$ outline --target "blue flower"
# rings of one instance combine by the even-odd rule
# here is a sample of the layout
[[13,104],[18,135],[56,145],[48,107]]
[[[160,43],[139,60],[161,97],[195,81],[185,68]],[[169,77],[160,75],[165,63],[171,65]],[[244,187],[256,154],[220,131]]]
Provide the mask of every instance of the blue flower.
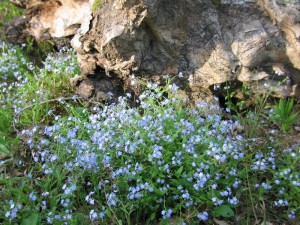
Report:
[[98,216],[94,209],[92,209],[89,214],[89,218],[93,221],[97,219],[98,217]]
[[151,156],[151,159],[156,158],[156,159],[160,159],[162,156],[162,152],[160,151],[164,148],[163,147],[158,145],[154,145],[153,148],[153,152]]
[[239,202],[237,197],[232,197],[234,198],[229,199],[231,198],[228,198],[228,202],[233,205],[237,205],[238,203]]
[[33,201],[36,201],[37,199],[36,195],[32,192],[29,194],[29,199]]
[[295,219],[296,218],[296,214],[295,210],[293,210],[288,214],[288,218],[291,219]]
[[205,212],[199,213],[197,216],[197,218],[201,221],[206,221],[208,218],[208,214],[205,210]]
[[172,209],[167,209],[169,210],[163,210],[161,213],[161,214],[163,217],[163,219],[167,219],[170,218],[173,212]]
[[107,204],[110,206],[116,206],[117,204],[117,197],[115,193],[113,192],[107,195],[106,196],[107,200]]

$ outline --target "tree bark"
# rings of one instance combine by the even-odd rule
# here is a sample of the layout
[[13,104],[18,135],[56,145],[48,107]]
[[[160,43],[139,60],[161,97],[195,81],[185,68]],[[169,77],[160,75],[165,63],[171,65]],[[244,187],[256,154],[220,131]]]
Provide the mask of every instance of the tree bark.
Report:
[[[137,92],[136,83],[140,80],[151,80],[161,83],[163,75],[178,76],[175,81],[180,88],[187,91],[194,101],[198,101],[210,98],[215,95],[223,95],[225,85],[235,90],[245,83],[254,86],[256,92],[270,92],[275,96],[300,96],[300,2],[292,0],[288,3],[272,0],[122,0],[104,0],[100,3],[95,1],[47,0],[30,12],[30,25],[27,29],[27,33],[41,39],[46,33],[52,37],[68,36],[72,35],[72,45],[77,52],[84,78],[93,77],[92,83],[96,88],[94,93],[104,92],[101,82],[116,80],[123,83],[130,90]],[[68,22],[62,18],[67,9],[75,14],[70,14]],[[52,13],[43,13],[53,7]],[[69,29],[78,25],[79,29]],[[84,8],[85,12],[80,11]]]

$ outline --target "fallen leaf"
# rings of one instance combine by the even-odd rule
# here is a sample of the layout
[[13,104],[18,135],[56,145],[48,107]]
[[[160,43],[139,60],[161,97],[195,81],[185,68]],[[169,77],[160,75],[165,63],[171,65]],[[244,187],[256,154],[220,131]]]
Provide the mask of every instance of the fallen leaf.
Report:
[[222,221],[215,218],[213,218],[214,222],[218,225],[229,225],[226,221]]
[[274,225],[272,223],[268,222],[262,222],[261,225]]

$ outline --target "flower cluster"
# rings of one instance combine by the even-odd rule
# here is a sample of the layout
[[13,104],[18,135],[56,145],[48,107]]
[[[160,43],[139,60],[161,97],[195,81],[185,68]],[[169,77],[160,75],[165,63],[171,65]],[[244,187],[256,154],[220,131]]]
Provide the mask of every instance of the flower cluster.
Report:
[[[63,212],[58,211],[52,219],[59,215],[70,219],[64,209],[70,205],[70,199],[76,198],[75,191],[79,189],[84,192],[83,186],[88,187],[84,200],[89,204],[89,218],[93,221],[104,219],[109,210],[117,215],[121,213],[118,208],[125,205],[136,213],[149,211],[154,208],[161,211],[162,219],[167,219],[176,214],[192,207],[202,210],[229,205],[233,208],[239,205],[241,193],[240,187],[245,179],[239,165],[244,162],[248,149],[242,134],[232,135],[232,131],[241,126],[237,121],[222,119],[215,108],[203,102],[198,104],[196,108],[190,109],[183,105],[178,104],[178,99],[171,97],[169,102],[164,101],[162,93],[164,90],[154,84],[148,84],[149,89],[144,92],[139,100],[144,111],[140,113],[139,108],[129,108],[126,103],[126,98],[119,98],[120,103],[105,105],[99,108],[94,108],[94,114],[82,109],[80,118],[71,115],[66,118],[58,118],[53,125],[25,131],[31,141],[29,146],[33,151],[40,150],[35,161],[42,163],[42,168],[46,176],[53,177],[55,171],[62,166],[72,173],[68,175],[69,181],[62,186],[60,195],[63,196],[60,202]],[[257,152],[254,156],[249,169],[261,172],[277,168],[275,148],[264,152]],[[194,217],[205,222],[210,216],[208,210],[203,212],[199,211]],[[272,190],[273,186],[268,182],[257,183],[256,188],[262,188],[267,191]],[[288,207],[288,201],[280,199],[274,202],[274,206]],[[280,179],[290,174],[291,170],[284,170],[275,175]],[[36,135],[42,132],[45,137],[39,140]],[[73,209],[79,206],[72,204]],[[164,102],[162,107],[159,102]],[[48,189],[43,191],[52,192]]]
[[9,210],[5,213],[5,217],[10,219],[11,220],[16,218],[17,216],[18,211],[22,209],[22,206],[20,204],[16,204],[13,200],[10,200],[9,203],[10,207],[9,205]]
[[[150,224],[168,220],[173,217],[180,217],[183,223],[196,223],[208,221],[219,212],[222,217],[222,209],[227,209],[234,214],[248,197],[248,189],[252,200],[268,199],[274,208],[285,212],[287,218],[295,219],[299,213],[300,174],[298,170],[300,151],[293,148],[287,149],[280,154],[277,146],[268,147],[260,146],[254,151],[255,140],[248,140],[243,135],[243,126],[236,120],[224,118],[219,107],[201,101],[192,108],[185,101],[175,98],[179,87],[169,81],[164,88],[152,83],[148,83],[146,89],[137,100],[139,106],[131,109],[127,103],[130,94],[119,98],[118,102],[94,107],[90,110],[79,105],[73,106],[66,103],[62,98],[59,102],[68,113],[68,116],[53,108],[47,108],[44,113],[52,119],[44,124],[34,125],[20,132],[31,156],[30,169],[25,178],[30,187],[24,188],[26,202],[6,201],[6,211],[4,219],[17,221],[18,213],[25,215],[28,209],[39,214],[43,222],[50,224],[71,224],[80,223],[111,224],[123,220],[135,224],[143,222]],[[22,111],[30,99],[34,103],[40,102],[52,95],[51,91],[35,87],[29,78],[40,80],[58,77],[65,73],[71,76],[75,75],[78,68],[70,49],[63,49],[60,53],[48,56],[42,69],[36,68],[22,58],[13,59],[14,50],[3,57],[12,57],[11,61],[19,60],[24,67],[24,71],[15,65],[9,68],[0,62],[1,69],[6,75],[1,74],[3,80],[7,80],[7,84],[1,84],[8,92],[0,99],[7,104],[13,102],[12,107],[15,113]],[[26,90],[31,88],[38,97],[30,98]],[[19,90],[16,95],[8,94],[11,89]],[[39,85],[47,86],[42,81]],[[7,64],[8,60],[0,59]],[[14,80],[8,83],[9,78]]]

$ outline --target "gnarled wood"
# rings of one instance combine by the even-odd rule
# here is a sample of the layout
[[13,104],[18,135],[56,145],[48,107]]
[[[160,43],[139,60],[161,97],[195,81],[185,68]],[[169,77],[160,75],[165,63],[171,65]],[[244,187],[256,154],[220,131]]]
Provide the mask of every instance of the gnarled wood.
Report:
[[30,18],[29,26],[26,31],[37,38],[43,38],[44,33],[53,37],[68,36],[73,35],[72,44],[77,52],[84,76],[103,76],[103,69],[108,77],[112,75],[130,86],[130,77],[135,73],[135,79],[146,79],[159,80],[165,74],[176,75],[181,72],[182,76],[176,82],[183,89],[189,88],[194,99],[203,98],[218,94],[221,90],[213,90],[216,85],[228,83],[255,82],[261,91],[274,91],[275,96],[299,95],[300,69],[300,2],[291,0],[288,4],[273,0],[222,0],[218,1],[204,0],[103,0],[94,13],[90,12],[94,1],[48,0],[44,1],[42,5],[33,1],[27,0],[27,5],[35,5],[30,7]]

